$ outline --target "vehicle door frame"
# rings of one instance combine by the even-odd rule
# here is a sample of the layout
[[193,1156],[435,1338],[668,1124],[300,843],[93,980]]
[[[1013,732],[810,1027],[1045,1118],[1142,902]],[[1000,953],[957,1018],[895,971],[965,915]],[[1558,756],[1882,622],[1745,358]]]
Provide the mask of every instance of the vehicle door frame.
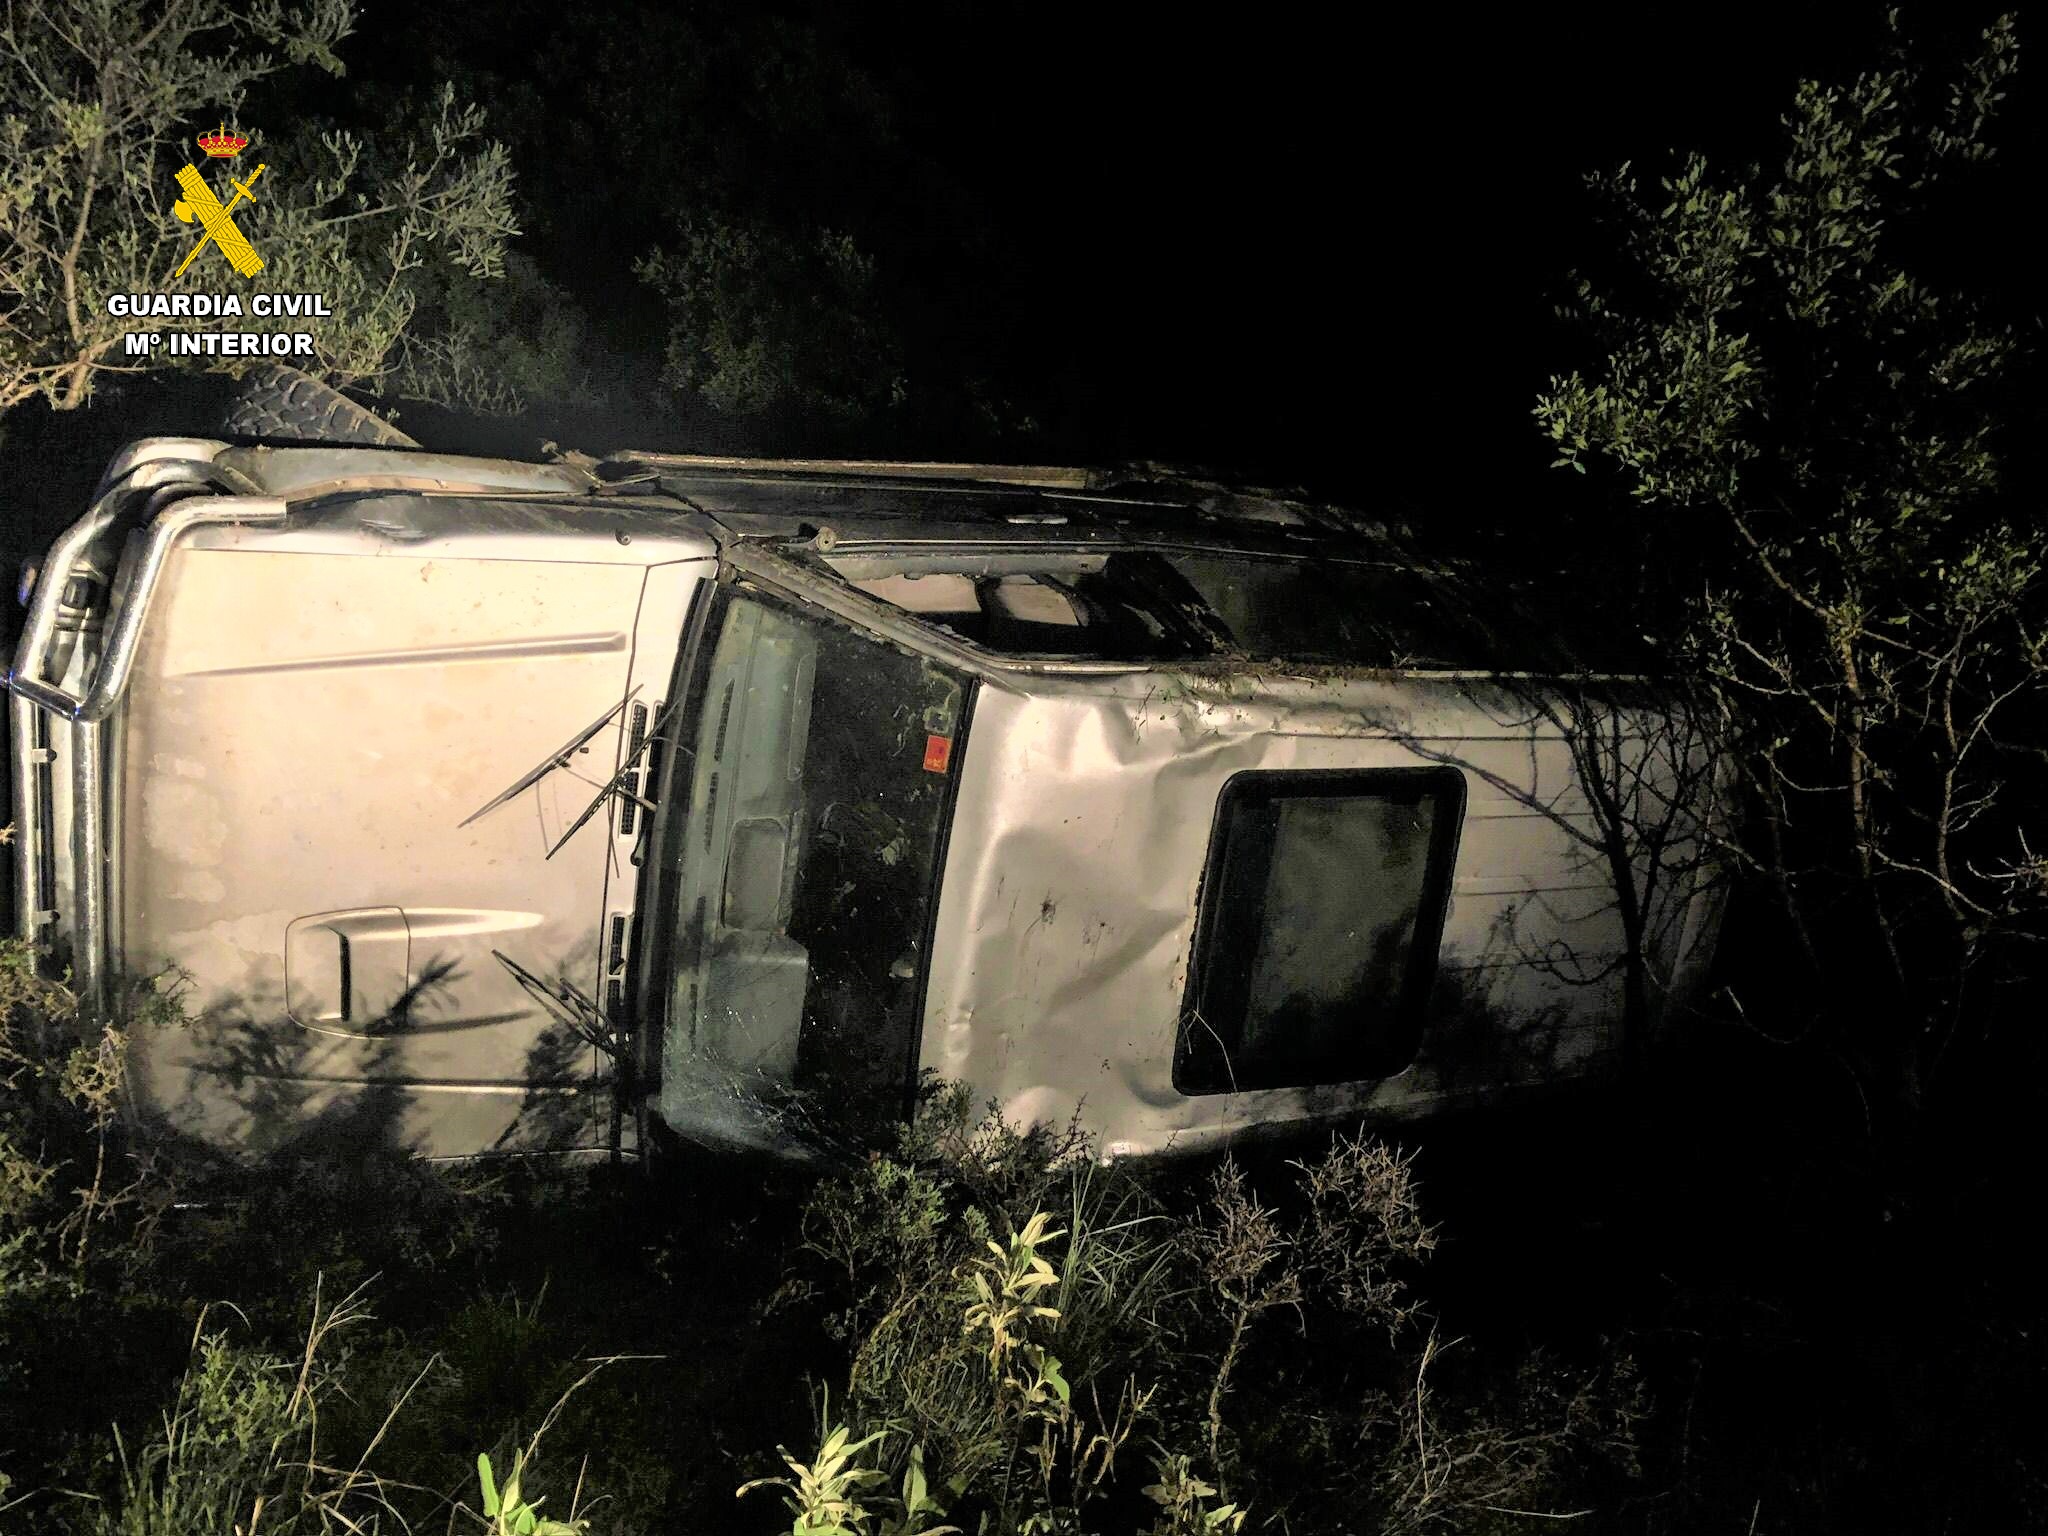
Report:
[[913,1112],[921,1091],[922,1034],[954,819],[976,700],[985,679],[982,668],[941,648],[921,643],[925,635],[875,623],[862,600],[846,605],[817,601],[806,582],[778,582],[775,577],[792,566],[740,558],[731,547],[721,553],[718,572],[693,601],[667,697],[679,701],[654,735],[662,760],[649,782],[657,792],[640,850],[625,1027],[634,1046],[630,1054],[635,1076],[631,1094],[640,1146],[652,1149],[677,1139],[656,1115],[669,1011],[677,926],[668,916],[675,904],[679,862],[670,857],[689,796],[673,793],[697,732],[723,618],[738,596],[760,600],[854,632],[868,641],[911,651],[962,676],[963,694],[952,740],[947,785],[933,857],[931,893],[920,941],[922,959],[910,1005],[900,1111],[905,1118]]

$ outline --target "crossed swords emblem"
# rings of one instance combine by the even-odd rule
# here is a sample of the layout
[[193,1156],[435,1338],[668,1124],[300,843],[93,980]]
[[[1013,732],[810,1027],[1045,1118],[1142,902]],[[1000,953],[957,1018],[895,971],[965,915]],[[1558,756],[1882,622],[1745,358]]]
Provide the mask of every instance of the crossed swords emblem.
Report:
[[267,167],[259,162],[246,182],[230,177],[230,183],[236,190],[234,196],[224,207],[195,167],[187,163],[176,172],[176,179],[186,195],[174,204],[173,212],[181,222],[190,223],[196,219],[205,233],[172,276],[180,276],[209,244],[214,244],[240,275],[250,278],[265,265],[236,225],[230,213],[246,199],[254,201],[253,185]]

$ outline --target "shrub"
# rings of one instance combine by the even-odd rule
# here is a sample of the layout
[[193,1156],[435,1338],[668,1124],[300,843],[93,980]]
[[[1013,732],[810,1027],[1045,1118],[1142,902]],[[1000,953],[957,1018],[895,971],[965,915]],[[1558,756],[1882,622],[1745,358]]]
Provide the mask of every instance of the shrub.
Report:
[[[1646,1399],[1625,1359],[1584,1373],[1536,1357],[1441,1384],[1439,1334],[1424,1322],[1411,1282],[1436,1245],[1407,1159],[1368,1136],[1335,1137],[1322,1156],[1293,1164],[1272,1197],[1229,1158],[1203,1181],[1150,1179],[1099,1163],[1077,1134],[1011,1128],[994,1112],[970,1126],[959,1094],[932,1098],[896,1151],[817,1187],[803,1213],[803,1248],[828,1274],[786,1286],[781,1298],[824,1298],[828,1334],[847,1346],[841,1414],[824,1416],[815,1458],[782,1453],[791,1476],[753,1481],[785,1488],[794,1532],[916,1532],[938,1518],[993,1536],[1146,1528],[1156,1534],[1237,1532],[1249,1519],[1280,1530],[1420,1530],[1547,1514],[1610,1464],[1629,1470]],[[929,1508],[886,1493],[913,1473]],[[1151,1444],[1144,1468],[1127,1447]]]
[[[503,1164],[487,1172],[366,1158],[269,1168],[256,1175],[140,1157],[119,1114],[119,1033],[92,1023],[14,947],[0,950],[7,1206],[0,1221],[0,1443],[8,1447],[0,1509],[35,1508],[37,1529],[86,1536],[432,1530],[506,1536],[617,1536],[679,1528],[749,1471],[747,1510],[766,1516],[762,1490],[778,1489],[794,1536],[992,1536],[1484,1529],[1587,1508],[1633,1466],[1646,1397],[1624,1358],[1584,1371],[1444,1340],[1415,1287],[1436,1243],[1408,1160],[1369,1136],[1336,1137],[1321,1155],[1252,1172],[1232,1161],[1167,1174],[1102,1163],[1075,1129],[1018,1129],[952,1090],[933,1090],[892,1150],[781,1198],[722,1164],[693,1169],[668,1210],[657,1189]],[[774,1465],[746,1464],[780,1424],[778,1382],[803,1369],[821,1383],[809,1439]],[[785,1263],[769,1351],[734,1340],[753,1264],[767,1280]],[[623,1335],[670,1351],[621,1389],[601,1388],[564,1411]],[[551,1489],[538,1459],[543,1437],[591,1448],[596,1466]],[[92,1339],[96,1395],[64,1409],[80,1337]],[[176,987],[156,986],[137,1005],[175,1011]],[[551,1293],[583,1315],[565,1328],[541,1303]],[[377,1326],[365,1307],[372,1284],[395,1323]],[[726,1378],[761,1373],[738,1404]],[[622,1286],[648,1288],[636,1312]]]

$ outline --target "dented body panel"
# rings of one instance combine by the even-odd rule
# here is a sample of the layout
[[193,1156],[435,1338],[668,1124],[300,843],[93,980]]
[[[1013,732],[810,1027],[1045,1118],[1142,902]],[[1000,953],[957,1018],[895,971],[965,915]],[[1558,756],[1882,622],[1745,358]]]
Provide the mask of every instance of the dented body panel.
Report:
[[[137,1030],[131,1075],[142,1109],[169,1130],[241,1155],[377,1140],[429,1155],[632,1147],[648,1114],[682,1137],[809,1156],[844,1122],[899,1113],[921,1072],[963,1082],[1020,1121],[1081,1122],[1113,1156],[1200,1149],[1244,1133],[1430,1110],[1599,1073],[1699,986],[1719,917],[1702,835],[1714,815],[1715,767],[1685,716],[1642,685],[1358,656],[1401,614],[1436,617],[1405,571],[1356,564],[1341,536],[1281,505],[1104,486],[1082,471],[639,458],[622,474],[361,448],[252,448],[160,439],[127,451],[43,575],[12,674],[20,931],[110,1011],[137,977],[179,974],[188,1021]],[[1273,661],[1246,648],[1249,634],[1300,635],[1305,592],[1384,593],[1387,614],[1330,614],[1350,660]]]
[[[1531,728],[1516,698],[1458,682],[1148,673],[983,695],[966,761],[935,953],[923,1059],[943,1076],[983,1086],[1020,1119],[1061,1124],[1079,1113],[1113,1153],[1201,1148],[1250,1129],[1279,1129],[1346,1111],[1414,1115],[1508,1088],[1557,1082],[1612,1066],[1620,1042],[1622,934],[1610,871],[1572,835],[1593,823],[1564,742]],[[1241,773],[1422,768],[1450,762],[1470,771],[1428,1028],[1412,1066],[1378,1082],[1191,1095],[1176,1090],[1171,1069],[1216,811],[1224,786]],[[1675,975],[1689,940],[1667,924],[1662,971]]]

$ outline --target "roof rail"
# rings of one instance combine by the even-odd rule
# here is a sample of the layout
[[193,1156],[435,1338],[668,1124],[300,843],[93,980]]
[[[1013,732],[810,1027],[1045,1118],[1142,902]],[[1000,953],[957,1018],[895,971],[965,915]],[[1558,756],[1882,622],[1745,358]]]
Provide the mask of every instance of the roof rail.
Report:
[[1058,489],[1086,489],[1102,482],[1102,472],[1080,467],[984,464],[980,463],[817,458],[777,458],[649,452],[622,450],[607,455],[600,464],[657,470],[795,474],[830,476],[951,480]]
[[1177,502],[1226,521],[1285,525],[1358,535],[1384,534],[1389,528],[1383,520],[1319,501],[1303,492],[1245,485],[1208,470],[1144,461],[1094,467],[824,458],[777,458],[620,450],[601,460],[548,446],[561,459],[600,474],[609,466],[619,471],[757,473],[950,481],[1032,488],[1057,493],[1093,493]]

